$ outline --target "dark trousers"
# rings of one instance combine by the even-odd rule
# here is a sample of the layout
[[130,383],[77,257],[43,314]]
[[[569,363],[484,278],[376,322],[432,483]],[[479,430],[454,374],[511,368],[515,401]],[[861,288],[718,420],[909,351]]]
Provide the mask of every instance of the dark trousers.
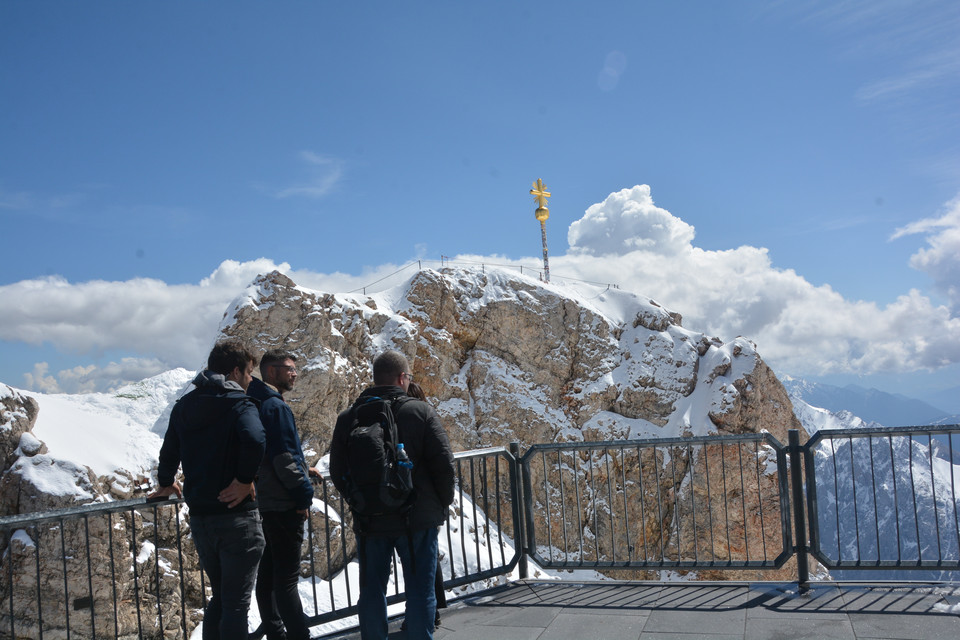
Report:
[[209,579],[212,594],[204,613],[202,636],[203,640],[233,640],[247,637],[248,629],[247,615],[259,560],[264,548],[264,542],[259,515],[256,510],[209,516],[195,515],[191,517],[191,530],[201,564]]
[[306,640],[309,635],[298,590],[299,574],[304,517],[294,510],[278,512],[262,512],[263,528],[266,545],[257,576],[256,598],[267,640],[286,638],[290,640]]
[[434,587],[438,547],[438,528],[412,531],[410,536],[383,537],[367,536],[358,541],[360,566],[360,593],[358,605],[359,626],[362,640],[385,640],[388,636],[388,625],[386,595],[394,550],[400,558],[406,595],[407,640],[429,640],[433,638],[436,599]]

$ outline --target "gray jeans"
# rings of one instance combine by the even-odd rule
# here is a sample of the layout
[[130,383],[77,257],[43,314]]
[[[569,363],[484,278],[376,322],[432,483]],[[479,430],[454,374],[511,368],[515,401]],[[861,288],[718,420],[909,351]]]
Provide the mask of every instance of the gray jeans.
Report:
[[205,607],[202,640],[230,640],[247,637],[248,629],[247,619],[253,586],[265,544],[259,511],[254,510],[235,513],[192,516],[190,520],[192,533],[202,567],[208,576],[213,596]]

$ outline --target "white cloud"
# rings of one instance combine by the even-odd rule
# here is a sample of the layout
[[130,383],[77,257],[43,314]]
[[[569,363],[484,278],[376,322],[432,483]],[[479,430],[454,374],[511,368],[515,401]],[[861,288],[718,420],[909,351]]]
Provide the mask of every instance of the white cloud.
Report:
[[22,281],[0,287],[0,339],[36,345],[49,344],[60,351],[87,356],[116,351],[135,355],[104,365],[87,365],[61,370],[52,376],[47,363],[38,363],[24,377],[27,389],[49,392],[69,392],[106,391],[176,367],[195,369],[202,366],[227,307],[258,275],[276,270],[287,274],[299,284],[305,287],[334,292],[361,290],[364,286],[396,273],[392,283],[413,275],[416,265],[403,267],[387,263],[354,276],[340,273],[326,274],[294,270],[287,264],[262,258],[245,262],[226,260],[197,284],[173,285],[154,279],[71,283],[59,276]]
[[275,195],[279,198],[298,197],[319,198],[328,194],[336,187],[343,175],[343,163],[338,159],[308,151],[301,151],[300,158],[307,164],[308,174],[307,180],[280,190]]
[[910,264],[913,268],[927,273],[932,279],[937,289],[945,294],[949,300],[954,311],[960,310],[960,196],[947,204],[945,213],[939,217],[919,220],[896,230],[890,240],[913,234],[925,234],[929,246],[918,251],[911,257]]
[[[694,246],[694,227],[654,204],[648,185],[618,191],[592,207],[569,228],[570,253],[551,257],[553,280],[593,295],[591,287],[573,279],[610,283],[652,298],[683,315],[685,327],[729,340],[741,334],[755,340],[764,358],[778,370],[795,374],[906,372],[938,368],[960,362],[960,319],[918,291],[909,291],[887,306],[845,299],[828,285],[815,286],[792,270],[775,268],[765,248],[743,246],[717,252]],[[279,269],[303,287],[329,292],[376,291],[398,284],[415,273],[418,264],[375,266],[355,275],[294,270],[288,265],[265,258],[244,262],[226,260],[197,284],[173,285],[150,279],[72,283],[56,276],[0,286],[0,339],[35,344],[49,343],[61,351],[86,355],[117,351],[131,356],[99,367],[79,366],[51,375],[46,363],[38,363],[26,377],[29,388],[40,390],[105,390],[176,366],[194,369],[202,365],[227,306],[259,274]],[[916,253],[910,263],[928,272],[956,301],[960,242],[960,198],[940,217],[920,220],[894,232],[893,238],[919,233],[928,234],[929,247]],[[500,256],[459,256],[450,262],[467,261],[528,267],[540,261],[533,257],[514,260]]]
[[[766,249],[747,246],[721,251],[709,251],[693,246],[694,228],[654,204],[646,184],[612,194],[602,203],[591,206],[582,218],[571,225],[569,233],[570,255],[550,258],[553,273],[598,282],[609,282],[653,298],[684,316],[684,326],[726,339],[744,335],[756,341],[764,357],[780,370],[798,374],[903,372],[937,368],[960,361],[960,320],[916,291],[910,291],[883,308],[871,302],[846,300],[829,286],[814,286],[794,271],[775,268]],[[956,201],[944,217],[916,222],[895,234],[938,231],[930,240],[931,248],[917,253],[910,263],[931,273],[938,285],[957,296],[960,208]]]
[[33,372],[24,374],[27,389],[47,393],[59,393],[62,391],[55,377],[48,375],[49,365],[45,362],[39,362],[34,365]]
[[572,223],[568,232],[568,240],[572,253],[599,256],[615,254],[619,255],[639,249],[646,249],[659,254],[670,255],[689,248],[694,236],[693,227],[672,215],[666,210],[655,206],[648,185],[640,185],[608,195],[604,202],[592,205],[581,219]]

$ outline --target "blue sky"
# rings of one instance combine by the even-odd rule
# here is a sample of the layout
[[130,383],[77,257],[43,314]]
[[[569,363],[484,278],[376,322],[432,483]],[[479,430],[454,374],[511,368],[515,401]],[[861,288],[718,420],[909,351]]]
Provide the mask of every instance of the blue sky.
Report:
[[[261,267],[281,266],[302,283],[334,289],[361,285],[414,260],[467,255],[517,264],[536,264],[541,240],[529,184],[541,177],[552,192],[548,230],[555,271],[608,279],[673,307],[698,329],[751,336],[780,372],[914,393],[960,386],[960,346],[950,334],[960,326],[960,204],[960,6],[955,1],[879,2],[529,2],[444,3],[214,2],[7,2],[0,4],[0,343],[0,380],[19,387],[78,390],[175,365],[196,366],[215,329],[155,306],[202,307],[212,319]],[[838,326],[830,340],[806,342],[790,319],[799,315],[787,302],[754,312],[775,288],[793,287],[817,309],[837,299],[843,310],[804,321]],[[653,239],[666,227],[684,238],[676,252],[638,243],[629,248],[603,245],[612,232]],[[726,310],[703,302],[696,288],[737,303]],[[572,244],[567,231],[577,222],[595,229]],[[650,188],[612,202],[609,196],[640,185]],[[191,334],[190,347],[177,348],[177,332]],[[680,292],[674,273],[697,286]],[[930,344],[943,343],[933,360]]]

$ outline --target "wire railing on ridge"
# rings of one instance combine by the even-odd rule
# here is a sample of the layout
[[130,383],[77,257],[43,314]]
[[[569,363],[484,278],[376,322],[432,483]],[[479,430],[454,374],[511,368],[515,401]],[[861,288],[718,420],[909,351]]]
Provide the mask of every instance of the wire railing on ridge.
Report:
[[[422,270],[424,263],[440,264],[441,268],[452,265],[479,265],[483,268],[490,266],[519,271],[524,276],[524,269],[531,273],[536,273],[538,278],[542,279],[542,269],[538,267],[493,263],[484,261],[454,260],[447,256],[441,255],[441,260],[427,259],[420,259],[413,261],[386,275],[366,285],[348,292],[353,293],[361,292],[363,296],[367,294],[367,290],[376,285],[416,266],[417,270]],[[620,289],[620,284],[595,282],[554,273],[554,277],[562,280],[582,283],[599,287],[605,287],[605,290],[614,289]]]

